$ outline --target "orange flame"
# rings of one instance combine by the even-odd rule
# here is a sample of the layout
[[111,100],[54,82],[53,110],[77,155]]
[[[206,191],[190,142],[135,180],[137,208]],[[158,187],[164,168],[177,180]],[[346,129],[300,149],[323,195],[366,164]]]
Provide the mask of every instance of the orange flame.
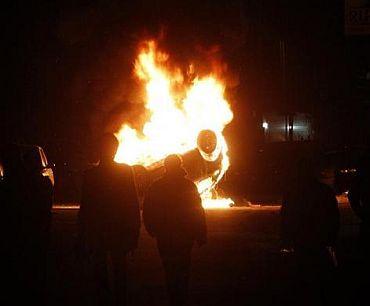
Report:
[[230,106],[224,97],[225,86],[222,82],[211,75],[204,78],[194,78],[191,84],[180,93],[175,94],[174,86],[183,88],[183,75],[179,69],[171,72],[166,67],[169,58],[168,54],[158,51],[155,41],[147,41],[135,62],[135,74],[141,81],[145,82],[146,96],[145,106],[150,115],[141,132],[138,131],[127,124],[123,124],[120,130],[116,135],[120,144],[115,158],[115,162],[122,162],[132,165],[137,164],[148,166],[164,158],[169,154],[175,153],[182,154],[197,147],[197,139],[199,132],[206,129],[213,130],[216,134],[221,147],[221,152],[223,156],[221,169],[216,171],[212,177],[201,181],[197,182],[198,189],[201,194],[204,207],[228,207],[232,203],[232,199],[212,199],[212,191],[229,167],[229,160],[227,154],[228,149],[225,139],[222,134],[224,127],[232,120],[233,116]]

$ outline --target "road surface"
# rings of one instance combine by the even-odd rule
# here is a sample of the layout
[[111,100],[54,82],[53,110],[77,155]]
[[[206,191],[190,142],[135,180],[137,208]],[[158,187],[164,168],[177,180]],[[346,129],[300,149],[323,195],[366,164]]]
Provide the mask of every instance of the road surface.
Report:
[[[209,233],[208,244],[201,248],[194,248],[193,258],[190,305],[296,305],[298,297],[292,292],[288,290],[291,285],[291,276],[279,253],[279,206],[253,206],[217,210],[213,209],[206,212]],[[48,291],[48,305],[94,305],[94,291],[88,264],[78,261],[75,256],[74,247],[76,240],[76,223],[77,209],[62,209],[60,207],[53,210],[53,225],[51,247],[49,256]],[[133,257],[129,258],[129,287],[130,305],[167,305],[165,292],[163,272],[155,244],[142,227],[139,246]],[[350,271],[354,266],[355,251],[354,243],[358,230],[359,221],[352,213],[346,201],[342,199],[340,205],[342,224],[338,249],[338,255],[341,262],[340,286],[344,286],[349,293],[340,298],[342,302],[350,300],[352,296],[350,285],[345,284],[345,278],[353,276]]]

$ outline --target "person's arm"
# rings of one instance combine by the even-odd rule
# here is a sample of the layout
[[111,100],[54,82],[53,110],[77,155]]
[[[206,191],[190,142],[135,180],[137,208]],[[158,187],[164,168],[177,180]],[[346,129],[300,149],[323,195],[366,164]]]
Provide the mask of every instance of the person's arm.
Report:
[[349,202],[352,209],[357,216],[362,219],[363,217],[363,210],[361,206],[360,200],[361,196],[360,195],[360,190],[359,181],[360,180],[356,179],[350,188],[348,195]]
[[132,238],[131,245],[132,249],[138,248],[137,247],[140,230],[141,223],[140,216],[140,210],[137,192],[134,173],[131,167],[130,166],[129,183],[128,189],[129,197],[128,201],[129,209],[129,221],[130,227],[131,225],[130,231],[132,234]]
[[78,233],[80,237],[84,236],[86,223],[86,197],[85,178],[82,185],[82,193],[79,210],[78,213],[77,224],[78,222]]
[[291,215],[292,213],[290,208],[291,204],[291,200],[289,194],[286,193],[284,196],[280,212],[281,220],[280,230],[281,242],[284,248],[288,248],[292,247],[293,243],[292,234],[292,224],[291,220],[292,216]]
[[159,213],[155,211],[155,191],[152,185],[147,192],[144,199],[143,208],[143,219],[144,225],[146,230],[150,236],[154,237],[156,236],[155,215],[157,213]]
[[336,242],[338,234],[340,227],[340,214],[337,200],[335,196],[334,192],[330,191],[328,201],[328,232],[328,242],[329,246],[334,246]]
[[42,201],[43,205],[42,210],[43,208],[42,216],[45,218],[42,221],[45,227],[44,230],[45,230],[45,234],[49,233],[51,225],[52,212],[53,200],[53,186],[51,182],[48,178],[43,177],[44,181],[44,188],[42,196]]
[[86,250],[86,240],[88,217],[89,190],[89,185],[88,180],[86,174],[85,174],[83,178],[81,197],[80,206],[78,213],[77,223],[78,229],[77,237],[76,250],[78,256],[83,256]]
[[192,196],[197,218],[196,231],[195,236],[196,234],[196,241],[199,246],[204,245],[207,241],[207,229],[205,213],[204,209],[202,205],[202,201],[196,186],[195,187],[195,183],[192,188]]

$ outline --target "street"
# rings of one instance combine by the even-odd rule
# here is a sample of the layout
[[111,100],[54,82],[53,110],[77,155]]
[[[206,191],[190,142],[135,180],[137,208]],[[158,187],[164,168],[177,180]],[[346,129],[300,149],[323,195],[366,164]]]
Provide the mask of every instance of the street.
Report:
[[[120,1],[15,1],[7,1],[3,10],[6,89],[0,113],[0,195],[4,227],[2,245],[4,283],[1,306],[20,304],[17,300],[27,299],[27,304],[42,306],[99,306],[107,306],[125,299],[124,290],[110,288],[127,288],[128,306],[169,306],[165,276],[173,306],[187,299],[190,242],[180,238],[190,235],[202,245],[205,240],[205,222],[196,192],[200,195],[205,211],[208,233],[207,244],[192,248],[188,306],[248,305],[263,306],[370,305],[370,0],[318,1],[311,0],[289,1],[254,0],[182,1],[160,0]],[[142,209],[146,197],[145,219],[150,232],[158,237],[166,275],[154,240],[142,224],[138,243],[139,208],[135,205],[137,196]],[[86,209],[86,218],[82,218],[84,237],[78,231],[79,201]],[[339,195],[340,229],[338,234],[338,212],[332,192]],[[124,252],[137,246],[135,250],[120,262]],[[287,209],[280,213],[284,195]]]
[[[191,281],[190,305],[278,305],[289,304],[294,305],[297,298],[289,288],[292,281],[288,263],[282,261],[279,252],[279,206],[255,206],[251,207],[238,207],[227,209],[206,210],[208,229],[208,244],[200,248],[194,247]],[[53,226],[48,275],[48,305],[94,305],[94,288],[88,263],[77,259],[75,255],[77,209],[63,209],[59,207],[53,211]],[[129,297],[130,305],[167,305],[162,267],[155,246],[154,240],[149,237],[142,226],[138,250],[128,260]],[[348,276],[349,266],[353,267],[354,243],[359,223],[345,200],[339,198],[342,224],[338,248],[338,256],[340,263],[340,284],[351,290],[342,280]],[[341,300],[350,298],[351,294],[343,293]]]

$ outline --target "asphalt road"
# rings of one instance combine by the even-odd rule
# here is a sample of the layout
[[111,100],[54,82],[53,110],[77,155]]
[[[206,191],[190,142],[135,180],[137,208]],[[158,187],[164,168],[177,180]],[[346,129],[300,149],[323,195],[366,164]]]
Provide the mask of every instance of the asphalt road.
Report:
[[[292,284],[293,280],[289,263],[283,261],[279,252],[279,206],[273,206],[249,207],[207,210],[206,214],[209,234],[207,245],[194,249],[191,282],[190,305],[298,305],[316,305],[315,301],[295,294]],[[77,260],[74,250],[76,239],[76,223],[77,209],[54,209],[52,237],[48,266],[48,305],[94,305],[94,290],[88,264]],[[130,305],[167,305],[162,267],[153,241],[142,227],[138,250],[129,259],[129,287]],[[340,264],[337,277],[338,289],[338,296],[343,304],[353,304],[352,300],[356,294],[356,284],[351,280],[361,269],[357,256],[355,243],[360,221],[353,215],[346,201],[340,205],[342,223],[338,248],[338,256]]]

